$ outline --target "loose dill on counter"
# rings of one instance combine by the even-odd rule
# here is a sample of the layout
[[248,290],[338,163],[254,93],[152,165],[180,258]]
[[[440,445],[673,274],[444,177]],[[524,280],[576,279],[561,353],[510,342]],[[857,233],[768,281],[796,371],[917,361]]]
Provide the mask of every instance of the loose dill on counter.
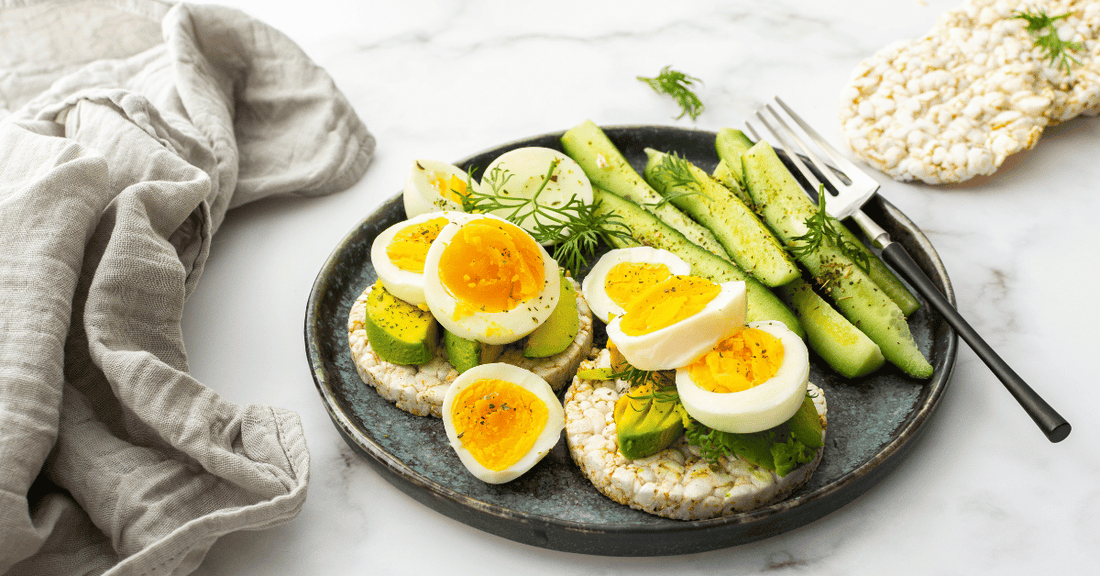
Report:
[[669,66],[664,66],[658,76],[652,78],[640,76],[636,78],[648,85],[656,92],[667,94],[674,98],[682,111],[677,120],[685,115],[689,115],[693,121],[705,110],[704,105],[691,88],[696,83],[702,84],[701,80],[678,71],[674,70]]

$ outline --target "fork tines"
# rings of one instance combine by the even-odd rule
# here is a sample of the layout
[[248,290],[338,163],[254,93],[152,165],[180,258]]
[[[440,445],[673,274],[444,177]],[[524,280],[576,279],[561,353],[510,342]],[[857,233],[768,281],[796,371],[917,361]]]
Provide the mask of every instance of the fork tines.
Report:
[[[878,189],[878,184],[842,155],[777,96],[775,101],[787,116],[801,129],[802,133],[827,155],[831,163],[824,161],[787,122],[781,114],[768,103],[754,115],[772,137],[762,139],[769,140],[783,150],[806,180],[816,191],[822,183],[832,195],[843,196],[841,204],[856,207],[861,205]],[[762,137],[750,121],[746,121],[747,130],[759,141]]]

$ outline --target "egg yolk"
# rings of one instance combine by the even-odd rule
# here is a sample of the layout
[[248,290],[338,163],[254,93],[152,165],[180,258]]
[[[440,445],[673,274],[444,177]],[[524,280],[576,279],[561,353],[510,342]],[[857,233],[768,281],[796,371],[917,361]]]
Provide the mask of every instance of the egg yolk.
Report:
[[483,379],[472,383],[455,396],[451,409],[451,416],[455,431],[463,446],[485,468],[496,471],[502,470],[516,463],[531,449],[545,427],[548,419],[548,408],[534,393],[516,384],[498,379]]
[[721,292],[721,286],[708,280],[692,276],[674,275],[644,290],[626,306],[620,325],[622,332],[627,335],[634,336],[651,333],[697,314]]
[[783,362],[784,352],[782,341],[765,331],[753,328],[744,328],[729,338],[719,343],[716,347],[693,362],[688,368],[692,380],[700,387],[716,393],[727,393],[745,391],[774,377]]
[[436,238],[442,228],[448,224],[448,219],[441,217],[432,219],[409,226],[399,231],[386,248],[386,255],[394,265],[400,269],[417,273],[423,273],[425,259],[431,244]]
[[464,197],[468,194],[466,183],[455,175],[451,174],[434,173],[432,178],[430,178],[430,184],[434,186],[438,191],[440,196],[456,203],[461,204]]
[[624,308],[643,290],[668,278],[671,274],[667,265],[638,262],[622,262],[611,267],[604,279],[604,290],[608,297],[616,304]]
[[540,249],[533,239],[521,229],[510,223],[483,218],[468,222],[455,233],[440,257],[439,272],[442,283],[459,302],[455,312],[456,318],[471,314],[476,310],[487,312],[501,312],[513,309],[519,304],[538,296],[544,287],[544,267]]

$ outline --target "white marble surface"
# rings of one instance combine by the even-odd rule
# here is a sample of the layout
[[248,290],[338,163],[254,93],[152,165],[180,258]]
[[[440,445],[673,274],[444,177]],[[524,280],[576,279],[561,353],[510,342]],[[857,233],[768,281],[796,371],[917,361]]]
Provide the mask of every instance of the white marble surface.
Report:
[[[1019,154],[992,177],[950,188],[885,182],[882,192],[925,230],[949,271],[962,312],[1003,356],[1075,425],[1067,441],[1050,445],[974,354],[961,344],[954,378],[926,433],[899,467],[865,495],[819,521],[771,539],[722,550],[676,557],[618,558],[578,555],[530,547],[478,531],[432,511],[391,486],[348,448],[332,426],[311,379],[303,344],[304,309],[314,277],[335,245],[361,219],[402,188],[407,163],[416,156],[453,160],[506,141],[571,127],[588,117],[600,124],[665,124],[712,129],[737,125],[773,94],[779,94],[835,142],[837,95],[857,62],[891,41],[922,35],[955,0],[888,0],[649,2],[559,0],[555,2],[404,0],[400,1],[326,0],[292,3],[251,0],[223,0],[284,31],[332,74],[379,141],[376,159],[363,180],[343,193],[319,199],[272,199],[232,211],[216,236],[207,269],[186,310],[184,328],[192,370],[199,379],[234,402],[271,404],[296,409],[304,421],[313,460],[308,501],[295,521],[266,531],[229,534],[214,545],[198,573],[209,575],[286,574],[982,574],[1081,574],[1100,551],[1100,431],[1090,403],[1096,392],[1097,258],[1091,249],[1100,202],[1099,119],[1079,119],[1049,130],[1036,149]],[[675,120],[676,107],[634,79],[670,64],[704,80],[700,95],[708,108],[697,121]]]

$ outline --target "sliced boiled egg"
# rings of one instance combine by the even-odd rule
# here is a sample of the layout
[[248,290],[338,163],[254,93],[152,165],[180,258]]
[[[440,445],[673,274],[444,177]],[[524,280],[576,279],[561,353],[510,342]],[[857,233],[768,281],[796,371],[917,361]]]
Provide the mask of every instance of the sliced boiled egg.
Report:
[[565,424],[563,407],[549,384],[537,374],[510,364],[492,363],[476,366],[462,373],[450,386],[443,400],[442,413],[447,437],[463,464],[474,476],[487,483],[496,484],[511,481],[529,470],[553,449],[559,440]]
[[372,244],[371,253],[371,260],[379,279],[388,292],[400,299],[418,306],[425,305],[423,270],[429,247],[446,225],[467,218],[466,214],[459,212],[438,212],[424,214],[398,223],[386,229],[377,236]]
[[490,215],[470,216],[467,220],[446,226],[429,249],[425,261],[425,297],[427,305],[441,325],[456,335],[490,344],[507,344],[526,336],[549,317],[559,299],[560,281],[557,262],[527,232],[506,220]]
[[733,433],[749,433],[770,429],[790,419],[800,407],[807,392],[809,364],[807,347],[801,339],[780,321],[752,322],[690,364],[677,370],[676,385],[680,399],[688,413],[701,423],[713,429]]
[[[578,163],[560,151],[543,147],[521,147],[502,154],[487,166],[481,181],[481,190],[494,192],[505,206],[511,206],[507,198],[531,199],[537,197],[535,203],[552,208],[562,207],[574,197],[585,204],[593,202],[592,184]],[[536,207],[529,205],[516,212],[516,208],[501,208],[491,213],[507,218],[530,232],[536,230],[539,224],[551,224],[542,216],[532,213]]]
[[418,159],[413,161],[408,174],[403,194],[403,202],[407,218],[412,218],[426,213],[444,211],[462,211],[462,197],[468,194],[470,186],[476,187],[476,183],[470,182],[465,171],[451,164],[436,160]]
[[645,289],[673,275],[688,275],[691,266],[670,251],[645,246],[611,250],[603,255],[589,271],[582,283],[582,294],[596,317],[608,324],[613,317],[622,315],[626,305]]
[[606,327],[607,335],[625,359],[633,366],[641,370],[671,370],[686,365],[724,339],[744,324],[746,311],[746,287],[744,282],[717,283],[693,276],[674,275],[644,290],[627,305],[623,314],[613,319]]

